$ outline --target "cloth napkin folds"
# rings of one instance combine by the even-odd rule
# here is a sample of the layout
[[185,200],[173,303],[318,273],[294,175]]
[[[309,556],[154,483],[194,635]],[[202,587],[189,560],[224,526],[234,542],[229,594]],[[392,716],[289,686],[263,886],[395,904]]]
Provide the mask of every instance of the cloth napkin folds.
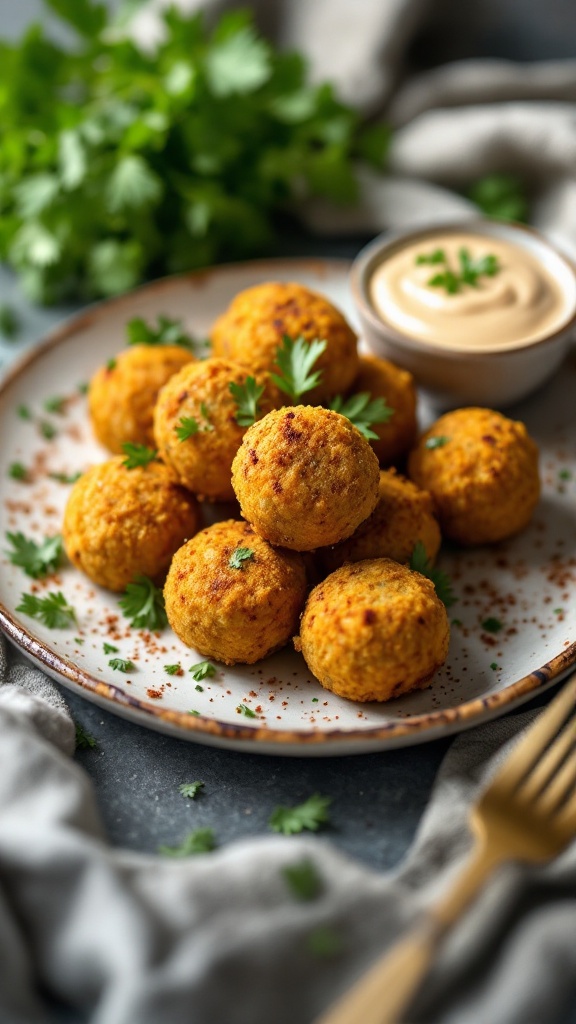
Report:
[[[0,1021],[4,1024],[45,1024],[51,1019],[43,991],[77,1010],[78,1019],[93,1024],[305,1024],[341,993],[441,890],[457,869],[468,847],[467,808],[530,715],[509,717],[466,733],[454,742],[444,762],[412,850],[396,872],[382,877],[348,860],[319,838],[260,838],[179,862],[110,849],[103,834],[89,778],[71,759],[75,730],[57,688],[40,672],[12,656],[0,636]],[[259,0],[253,4],[263,28],[284,44],[307,52],[315,80],[335,80],[342,97],[370,114],[383,113],[395,127],[387,177],[363,172],[361,204],[351,211],[316,202],[304,211],[310,225],[326,232],[392,228],[473,216],[476,210],[452,191],[489,172],[519,172],[536,194],[534,222],[569,252],[576,254],[576,61],[516,66],[500,61],[465,61],[406,79],[405,52],[410,39],[433,6],[422,0],[313,0],[294,0],[275,5]],[[576,972],[576,851],[573,847],[554,863],[539,871],[510,867],[495,879],[447,942],[409,1016],[412,1024],[552,1024],[570,999]],[[283,868],[310,859],[324,882],[316,900],[297,901],[287,885]],[[135,18],[133,33],[153,46],[160,0],[155,0]],[[325,959],[311,951],[321,928],[342,945]],[[180,0],[187,9],[202,7],[215,15],[233,4],[220,0]]]

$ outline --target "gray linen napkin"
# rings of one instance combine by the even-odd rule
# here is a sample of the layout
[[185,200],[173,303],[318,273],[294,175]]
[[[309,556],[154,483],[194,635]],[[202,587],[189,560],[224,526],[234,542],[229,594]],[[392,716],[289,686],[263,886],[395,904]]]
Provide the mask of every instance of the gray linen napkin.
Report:
[[[176,861],[112,849],[105,842],[89,777],[70,759],[74,730],[57,690],[34,667],[8,667],[4,640],[0,637],[0,1019],[3,1024],[40,1024],[50,1019],[43,1006],[42,990],[75,1008],[92,1024],[306,1024],[352,981],[445,885],[469,847],[466,812],[479,787],[504,755],[508,743],[531,718],[530,714],[507,718],[458,737],[445,760],[412,850],[396,873],[382,877],[346,859],[321,839],[269,837],[240,842],[213,853]],[[576,971],[576,847],[539,872],[509,869],[494,881],[456,932],[435,966],[409,1021],[445,1024],[551,1024],[568,1000]],[[310,903],[297,900],[286,883],[282,868],[310,859],[323,880],[323,893]],[[327,930],[342,948],[325,958],[312,951]]]

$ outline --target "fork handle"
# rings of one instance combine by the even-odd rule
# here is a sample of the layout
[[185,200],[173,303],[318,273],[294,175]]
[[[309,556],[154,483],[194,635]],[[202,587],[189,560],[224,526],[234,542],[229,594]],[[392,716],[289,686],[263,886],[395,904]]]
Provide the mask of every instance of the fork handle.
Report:
[[443,935],[473,899],[485,880],[502,859],[481,843],[477,843],[449,891],[428,911],[422,916],[414,927],[382,956],[376,962],[342,998],[317,1019],[316,1024],[397,1024],[405,1019],[402,1015],[411,1002],[428,970]]

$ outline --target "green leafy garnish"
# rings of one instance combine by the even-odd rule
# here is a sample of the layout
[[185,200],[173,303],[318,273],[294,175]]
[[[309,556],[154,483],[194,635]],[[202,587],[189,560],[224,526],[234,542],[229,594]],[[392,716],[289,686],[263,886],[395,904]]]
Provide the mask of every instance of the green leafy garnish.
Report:
[[471,257],[467,248],[463,247],[458,251],[458,261],[459,265],[457,270],[450,266],[445,251],[441,249],[437,249],[428,254],[418,254],[415,259],[416,265],[438,265],[444,268],[428,279],[427,284],[432,287],[440,287],[445,289],[448,294],[457,294],[465,284],[477,288],[479,278],[484,276],[491,277],[497,274],[501,268],[496,256],[488,254],[475,260]]
[[28,470],[21,462],[15,462],[10,464],[8,471],[8,476],[14,480],[25,481],[28,477]]
[[190,783],[184,783],[179,786],[179,793],[184,797],[190,799],[195,799],[205,784],[201,781],[195,781]]
[[82,646],[85,642],[86,641],[82,638],[80,637],[76,637],[75,636],[74,641],[77,645]]
[[45,439],[50,440],[54,439],[57,435],[57,431],[55,427],[50,423],[46,421],[41,421],[39,424],[39,428],[42,435]]
[[269,821],[270,828],[274,831],[282,833],[286,835],[299,833],[305,830],[316,831],[323,825],[329,823],[329,815],[328,808],[331,802],[331,798],[322,796],[318,794],[314,794],[301,804],[288,808],[280,806],[275,808]]
[[107,642],[103,642],[103,651],[105,655],[118,653],[119,648]]
[[54,480],[63,484],[74,484],[82,475],[82,471],[78,471],[72,474],[68,474],[61,472],[52,472],[48,474],[49,478]]
[[113,658],[108,661],[108,666],[114,670],[126,673],[134,671],[136,667],[133,661],[128,659]]
[[388,406],[384,398],[380,397],[373,399],[369,392],[361,392],[346,398],[337,395],[330,404],[330,409],[339,413],[349,419],[363,435],[367,439],[378,439],[378,434],[370,429],[372,424],[382,424],[387,422],[393,414],[394,410]]
[[32,594],[22,594],[20,604],[15,609],[33,618],[37,619],[49,628],[63,629],[72,624],[76,624],[76,615],[73,607],[69,605],[62,592],[52,592],[44,598],[40,598]]
[[195,685],[195,690],[198,692],[204,692],[204,687],[202,687],[199,683]]
[[442,264],[446,262],[446,255],[444,249],[437,249],[428,254],[421,254],[417,255],[415,261],[417,265],[431,265]]
[[180,663],[173,664],[168,664],[164,665],[164,671],[171,676],[179,674],[182,671]]
[[127,585],[124,595],[120,598],[119,603],[124,615],[130,620],[131,626],[138,629],[161,630],[167,625],[167,619],[162,591],[147,577],[143,575],[138,575],[135,580]]
[[182,321],[160,314],[157,318],[156,327],[139,317],[133,318],[127,323],[127,344],[132,345],[176,345],[192,350],[196,347],[194,340],[183,328]]
[[75,723],[76,749],[95,749],[97,746],[97,741],[91,734],[86,731],[80,723],[76,722]]
[[182,443],[199,432],[200,428],[198,421],[193,417],[181,417],[175,429],[178,440]]
[[265,385],[259,386],[253,376],[248,376],[244,384],[240,385],[233,382],[229,382],[229,390],[237,405],[237,411],[235,415],[235,419],[240,426],[249,426],[253,424],[260,414],[259,401],[265,389]]
[[199,716],[200,714],[199,710],[193,709],[192,710],[188,710],[187,714],[194,716]]
[[203,679],[214,677],[216,674],[216,667],[209,661],[203,661],[190,667],[189,672],[192,673],[193,679],[198,682]]
[[308,342],[301,336],[294,340],[285,335],[282,344],[277,350],[276,362],[280,370],[280,375],[271,374],[272,379],[280,389],[292,399],[293,403],[297,404],[301,396],[316,387],[321,377],[321,370],[313,371],[313,367],[320,356],[326,349],[326,341],[317,339]]
[[491,174],[476,181],[469,187],[467,195],[487,216],[497,219],[508,221],[528,221],[529,206],[525,187],[521,179],[515,176],[506,174]]
[[558,472],[558,476],[560,480],[565,481],[570,481],[572,478],[572,472],[567,469],[563,469]]
[[327,926],[319,926],[307,935],[306,945],[308,950],[314,955],[320,958],[331,958],[341,952],[343,948],[343,941],[341,937],[334,929]]
[[313,861],[308,858],[294,864],[285,866],[282,870],[282,874],[294,896],[303,901],[310,901],[316,899],[322,891],[323,887],[322,880]]
[[258,717],[255,712],[249,707],[246,704],[242,703],[237,706],[236,711],[241,714],[248,718],[254,719]]
[[12,564],[21,567],[27,575],[35,579],[43,577],[55,571],[61,563],[63,552],[63,541],[60,535],[47,538],[38,543],[19,532],[15,533],[8,532],[6,536],[13,550],[5,552]]
[[44,405],[44,410],[49,413],[62,414],[67,400],[63,397],[55,396],[45,400]]
[[252,549],[245,547],[239,547],[235,549],[230,558],[228,564],[232,569],[242,570],[245,562],[254,558],[255,553]]
[[410,561],[410,569],[417,572],[431,580],[434,585],[438,597],[443,603],[447,609],[457,602],[458,598],[454,595],[450,578],[444,571],[433,568],[427,554],[424,544],[419,540],[414,548]]
[[438,435],[428,437],[424,443],[424,447],[428,450],[434,450],[441,447],[445,446],[449,442],[450,438],[446,436]]
[[503,629],[503,624],[497,618],[491,617],[487,617],[481,624],[483,630],[491,634],[495,634],[499,632]]
[[145,467],[157,458],[157,451],[145,445],[127,442],[121,444],[126,456],[121,464],[130,470],[139,467]]
[[492,662],[490,665],[491,670],[495,671],[498,670],[499,667],[497,663],[496,662]]
[[21,419],[26,420],[31,420],[32,416],[30,409],[25,405],[19,405],[17,410],[17,414]]
[[0,303],[0,336],[10,341],[19,334],[21,327],[20,320],[16,312],[13,307],[6,303]]
[[190,833],[179,846],[172,847],[168,846],[160,846],[158,852],[164,855],[178,858],[196,854],[211,852],[215,847],[215,839],[213,829],[207,827],[196,830]]
[[117,365],[117,358],[112,357],[107,360],[105,365],[105,369],[109,372],[113,371]]

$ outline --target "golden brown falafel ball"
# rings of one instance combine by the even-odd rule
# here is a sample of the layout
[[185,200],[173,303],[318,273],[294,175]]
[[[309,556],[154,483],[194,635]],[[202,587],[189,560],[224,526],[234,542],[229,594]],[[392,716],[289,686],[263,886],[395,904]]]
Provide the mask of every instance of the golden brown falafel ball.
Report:
[[120,354],[107,365],[97,370],[90,383],[88,395],[89,411],[93,429],[98,441],[113,453],[121,453],[125,442],[153,445],[153,411],[160,388],[186,364],[194,361],[194,356],[183,347],[174,345],[135,345]]
[[441,541],[440,529],[433,512],[433,502],[429,493],[422,490],[409,480],[390,469],[380,473],[380,487],[378,503],[372,515],[362,523],[351,537],[330,548],[322,549],[319,553],[327,571],[331,572],[345,563],[377,558],[389,558],[401,563],[408,563],[418,542],[423,543],[429,563],[433,563],[438,553]]
[[381,465],[388,466],[400,462],[407,454],[416,441],[417,433],[416,406],[416,389],[412,375],[387,360],[361,354],[359,372],[350,390],[354,393],[369,392],[372,398],[382,397],[393,413],[386,423],[373,424],[371,429],[378,434],[378,440],[374,439],[370,442]]
[[184,643],[195,648],[202,654],[230,665],[240,663],[252,664],[286,644],[297,626],[298,618],[304,603],[307,589],[305,568],[301,557],[294,553],[275,549],[257,535],[247,523],[231,520],[217,523],[199,533],[175,553],[166,582],[164,592],[168,620],[172,628]]
[[197,531],[200,525],[200,511],[195,498],[180,487],[171,471],[160,462],[154,461],[145,466],[128,469],[123,465],[122,456],[93,467],[81,476],[72,489],[64,515],[63,536],[67,553],[72,562],[96,583],[115,591],[122,591],[140,573],[155,580],[161,579],[168,568],[173,554],[183,542]]
[[[161,456],[172,468],[183,485],[201,497],[221,501],[233,500],[234,496],[231,480],[232,462],[247,428],[237,423],[238,405],[230,390],[230,384],[244,386],[249,372],[234,363],[220,358],[211,358],[185,366],[160,392],[154,415],[155,441]],[[273,407],[270,388],[258,402],[259,416]],[[190,435],[181,440],[179,434],[188,427]],[[260,385],[267,383],[267,376],[257,378]]]
[[295,340],[300,336],[309,342],[315,339],[326,340],[326,348],[313,367],[322,374],[319,384],[305,396],[310,403],[325,402],[349,389],[358,369],[357,337],[341,313],[324,297],[298,284],[273,282],[258,285],[241,292],[234,299],[228,309],[214,324],[211,334],[214,354],[229,358],[247,367],[253,372],[277,372],[276,355],[285,335]]
[[520,531],[528,524],[540,493],[537,446],[529,436],[524,425],[489,409],[472,407],[455,410],[444,415],[425,433],[409,458],[409,476],[420,486],[430,491],[435,502],[442,532],[447,537],[463,545],[483,544],[500,541]]
[[340,696],[357,701],[384,701],[426,685],[447,657],[449,642],[449,627],[446,609],[437,596],[432,581],[389,559],[375,559],[345,565],[326,578],[310,595],[301,619],[300,637],[295,639],[295,647],[302,652],[309,668],[324,687]]
[[232,465],[234,489],[244,515],[260,535],[272,543],[295,550],[307,551],[334,543],[351,535],[357,527],[373,510],[378,499],[379,469],[377,460],[369,444],[349,420],[339,414],[320,407],[298,406],[274,411],[249,428]]

